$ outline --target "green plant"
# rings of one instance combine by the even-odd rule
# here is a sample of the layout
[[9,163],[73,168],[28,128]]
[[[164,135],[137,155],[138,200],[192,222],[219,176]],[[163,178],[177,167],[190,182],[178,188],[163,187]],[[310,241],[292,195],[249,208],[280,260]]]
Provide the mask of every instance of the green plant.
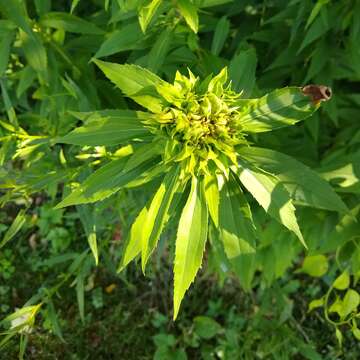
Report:
[[[129,97],[150,112],[110,110],[75,115],[86,123],[56,141],[76,145],[109,146],[132,142],[131,158],[116,159],[98,169],[61,202],[57,207],[88,203],[104,199],[125,186],[132,187],[139,186],[161,176],[165,176],[153,197],[140,212],[130,231],[130,237],[120,264],[120,271],[141,252],[143,273],[149,257],[153,251],[168,219],[173,218],[177,210],[182,206],[177,235],[174,265],[174,319],[177,316],[182,298],[193,280],[201,264],[208,233],[209,214],[223,244],[228,258],[239,263],[243,268],[250,267],[256,247],[256,232],[249,205],[241,187],[245,188],[268,213],[295,234],[306,247],[304,240],[298,225],[292,199],[299,199],[305,205],[346,212],[347,207],[326,182],[305,166],[290,157],[273,151],[251,146],[246,137],[250,134],[271,131],[297,122],[311,115],[319,107],[315,95],[295,87],[277,90],[258,99],[244,99],[233,91],[228,81],[226,67],[215,77],[209,76],[202,82],[191,73],[186,77],[177,72],[173,86],[147,70],[136,66],[108,63],[96,60],[97,64],[109,79]],[[186,195],[185,206],[178,202]]]
[[[80,320],[78,326],[83,329],[92,321],[94,314],[107,311],[106,292],[99,290],[99,275],[110,271],[112,284],[118,280],[133,291],[140,280],[132,266],[117,274],[135,254],[141,254],[150,285],[158,278],[165,257],[169,265],[176,253],[175,238],[182,210],[191,194],[192,176],[198,189],[206,188],[195,200],[207,207],[206,257],[199,253],[194,267],[178,292],[178,301],[203,261],[200,278],[209,272],[225,287],[234,274],[249,295],[296,277],[306,284],[306,291],[297,290],[295,310],[328,293],[328,303],[305,316],[316,330],[311,336],[316,340],[314,345],[333,360],[332,339],[319,336],[328,323],[344,336],[343,347],[351,348],[358,306],[344,317],[341,309],[346,291],[332,288],[337,275],[348,270],[352,290],[356,292],[359,267],[358,249],[360,134],[357,118],[360,105],[358,87],[360,72],[358,59],[360,39],[359,0],[330,1],[300,1],[162,0],[78,0],[61,2],[49,0],[0,0],[0,216],[2,279],[0,290],[3,311],[42,304],[31,333],[22,331],[20,355],[24,356],[26,342],[34,343],[40,327],[62,339],[61,327],[66,327],[67,309],[76,297]],[[254,119],[256,108],[285,92],[293,99],[304,99],[300,106],[305,112],[292,113],[293,120],[305,120],[273,131],[253,132],[264,129],[264,123],[239,124],[240,115]],[[295,232],[268,216],[258,203],[259,191],[240,181],[253,173],[279,198],[283,196],[282,214],[286,212],[291,216],[283,219]],[[74,195],[89,196],[81,191],[93,178],[98,198],[96,205],[81,204],[65,209],[53,209],[58,202]],[[333,88],[334,97],[317,109],[319,104],[301,93],[311,94],[308,83],[324,84]],[[94,63],[104,68],[121,66],[120,92],[107,81]],[[110,168],[121,177],[135,162],[136,168],[126,173],[134,178],[126,185],[111,187],[120,177],[104,175],[97,183],[99,172]],[[194,317],[205,314],[190,300],[195,288],[184,301],[179,323],[190,313]],[[74,140],[83,131],[99,131],[86,142],[83,137],[79,147]],[[274,343],[283,344],[281,335],[275,340],[266,337],[262,346],[271,350]],[[272,206],[274,196],[266,195],[271,207],[266,211],[276,219],[281,213]],[[135,125],[130,132],[115,131],[119,123]],[[174,349],[186,349],[176,332]],[[279,344],[283,358],[296,356]],[[106,127],[110,132],[105,136],[107,143],[98,144]],[[286,335],[285,324],[275,320],[272,328],[283,327]],[[261,316],[266,318],[265,305],[259,302]],[[238,221],[237,213],[247,215],[245,223]],[[207,88],[216,78],[219,82],[210,92]],[[234,220],[229,216],[230,203],[234,205]],[[280,118],[272,116],[269,131]],[[156,223],[143,220],[149,212]],[[336,312],[328,312],[338,297]],[[178,127],[171,126],[173,119],[180,119]],[[215,315],[205,313],[227,328]],[[156,245],[157,250],[151,261],[147,261]],[[11,325],[3,322],[4,331],[10,331]],[[223,298],[223,294],[211,293],[210,297]],[[186,119],[190,114],[193,127],[189,127]],[[75,145],[60,141],[71,138]],[[358,350],[353,345],[349,358]],[[304,238],[307,251],[298,240]],[[255,317],[251,311],[245,317]]]

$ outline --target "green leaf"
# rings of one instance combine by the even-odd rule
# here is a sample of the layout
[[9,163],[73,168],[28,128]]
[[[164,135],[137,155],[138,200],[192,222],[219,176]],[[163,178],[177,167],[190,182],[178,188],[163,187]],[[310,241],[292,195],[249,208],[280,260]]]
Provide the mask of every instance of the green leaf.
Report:
[[341,275],[337,277],[332,286],[333,286],[333,288],[340,290],[344,290],[348,288],[350,285],[350,278],[349,271],[347,270],[345,270]]
[[313,300],[309,303],[308,308],[308,310],[309,312],[316,308],[323,307],[324,305],[324,297],[321,297],[323,298]]
[[50,297],[47,301],[47,307],[49,319],[51,323],[52,330],[56,336],[58,336],[64,343],[65,341],[63,337],[57,314],[53,303]]
[[238,92],[242,91],[244,97],[249,97],[251,94],[255,84],[255,74],[257,63],[257,59],[256,52],[254,48],[250,48],[245,50],[240,51],[239,54],[235,55],[230,62],[229,67],[229,77],[232,82],[232,88]]
[[220,202],[219,225],[220,238],[223,243],[225,252],[239,278],[241,284],[245,290],[251,289],[251,282],[254,274],[256,237],[255,229],[250,208],[237,180],[235,176],[231,173],[229,180],[224,183],[220,193]]
[[141,40],[143,40],[143,35],[139,26],[138,23],[131,23],[126,25],[121,28],[116,30],[110,34],[102,44],[94,56],[95,58],[99,58],[117,53],[124,51],[133,50],[141,47]]
[[199,22],[197,10],[197,7],[193,4],[191,0],[177,0],[177,5],[181,14],[184,18],[189,27],[196,33],[198,32]]
[[207,237],[208,221],[208,211],[205,200],[203,179],[192,178],[190,193],[188,199],[182,212],[178,227],[175,255],[174,268],[174,320],[177,317],[182,299],[186,291],[195,278],[197,272],[201,265]]
[[304,205],[335,211],[347,213],[349,211],[344,203],[328,183],[321,178],[317,173],[298,161],[284,154],[268,149],[254,147],[242,147],[238,149],[238,154],[254,165],[276,176],[282,183],[288,191],[292,199]]
[[113,63],[105,62],[98,60],[94,60],[95,63],[113,83],[123,91],[125,95],[131,98],[138,103],[151,111],[156,113],[160,112],[165,104],[163,99],[157,92],[155,88],[157,85],[161,85],[164,81],[153,73],[141,67],[134,65],[127,65],[129,64],[122,65]]
[[205,174],[204,180],[205,192],[205,196],[209,213],[216,227],[218,227],[219,221],[219,191],[217,178],[215,174],[212,174],[208,173],[210,174]]
[[7,33],[0,38],[0,76],[2,76],[7,68],[9,60],[10,53],[11,47],[12,44],[15,36],[15,32],[13,30],[9,30]]
[[245,132],[255,133],[271,131],[290,125],[292,125],[310,116],[318,107],[312,104],[310,97],[303,94],[300,87],[288,87],[282,89],[276,90],[264,96],[259,99],[251,100],[249,108],[245,113],[241,115],[239,121]]
[[211,7],[220,5],[225,4],[230,2],[234,2],[234,0],[202,0],[200,6],[202,8]]
[[22,46],[25,56],[29,64],[37,73],[41,82],[47,82],[48,77],[47,66],[48,62],[46,50],[38,34],[33,34],[33,36],[28,36],[28,34],[24,32],[21,32]]
[[327,258],[323,255],[314,255],[310,256],[307,256],[304,260],[302,266],[301,271],[313,277],[322,277],[328,271],[328,267],[329,267]]
[[82,19],[74,15],[68,13],[60,12],[49,12],[40,18],[40,24],[43,26],[57,29],[65,31],[74,33],[87,34],[100,35],[105,32],[92,23]]
[[94,257],[95,263],[98,266],[98,258],[99,260],[97,241],[96,229],[96,225],[95,212],[89,206],[83,205],[79,205],[81,206],[77,206],[77,211],[84,229],[87,236],[88,243]]
[[10,1],[4,0],[0,0],[0,10],[3,14],[4,18],[11,20],[24,31],[30,36],[33,36],[33,32],[32,32],[29,19],[27,14],[26,5],[25,1],[19,0],[14,0]]
[[145,33],[147,28],[150,23],[156,12],[163,0],[147,0],[145,4],[141,6],[141,7],[138,13],[139,13],[139,23],[143,33]]
[[[157,158],[152,157],[146,159],[138,165],[128,169],[124,168],[125,161],[122,159],[114,160],[100,168],[91,175],[76,189],[56,206],[56,208],[60,208],[73,205],[89,203],[105,199],[136,178],[157,164],[158,160]],[[129,158],[130,163],[132,158]]]
[[339,345],[341,349],[342,346],[343,338],[343,336],[339,328],[337,326],[335,332],[335,334]]
[[85,276],[83,268],[85,267],[81,268],[79,273],[76,277],[76,293],[78,305],[79,312],[81,320],[84,324],[85,320],[85,313],[84,294],[85,289],[84,283],[85,279],[84,278]]
[[147,212],[147,217],[145,223],[143,223],[142,236],[142,269],[145,273],[145,266],[151,254],[156,246],[169,214],[168,213],[170,205],[178,185],[180,171],[180,167],[176,165],[176,168],[172,168],[167,174],[152,200]]
[[141,211],[132,225],[130,231],[130,235],[128,240],[125,246],[124,252],[118,268],[118,272],[122,271],[133,259],[141,253],[142,247],[142,241],[143,227],[146,221],[148,212],[148,208],[146,205]]
[[265,172],[251,165],[243,160],[239,160],[239,178],[241,182],[257,201],[265,210],[269,214],[295,234],[306,248],[306,245],[298,225],[295,213],[295,207],[294,207],[289,194],[282,184],[280,180],[271,174]]
[[328,3],[329,3],[330,0],[318,0],[312,10],[310,14],[305,27],[306,29],[311,25],[314,20],[318,15],[319,14],[322,7]]
[[339,315],[343,318],[344,318],[353,312],[356,311],[360,303],[360,296],[357,291],[356,291],[352,289],[348,289],[342,301],[342,304],[341,309]]
[[329,29],[329,25],[328,14],[327,9],[323,7],[320,12],[319,16],[317,16],[315,20],[310,27],[307,32],[304,39],[303,40],[298,51],[298,54],[307,46],[317,39],[324,35]]
[[195,326],[194,330],[197,335],[204,339],[210,339],[217,335],[221,329],[221,325],[213,319],[209,317],[205,316],[196,316],[193,321]]
[[171,29],[165,29],[158,37],[154,45],[148,55],[147,68],[155,73],[157,73],[162,67],[165,59],[167,55],[173,38],[172,34],[173,34]]
[[23,210],[20,210],[10,226],[4,235],[4,236],[0,243],[0,249],[8,243],[20,230],[25,223],[26,219],[25,215],[26,209],[21,209]]
[[72,0],[70,12],[72,14],[78,5],[80,1],[81,0]]
[[230,22],[225,15],[218,22],[215,29],[214,35],[211,46],[211,51],[214,55],[218,55],[221,51],[224,45],[230,30]]
[[143,126],[141,122],[147,115],[146,113],[127,110],[105,110],[89,113],[72,113],[79,118],[86,119],[85,125],[75,129],[68,134],[56,140],[58,143],[62,143],[78,145],[100,146],[102,145],[107,146],[121,144],[136,138],[141,138],[150,135],[149,131]]
[[243,254],[254,253],[255,251],[256,240],[255,229],[253,222],[250,208],[242,191],[234,175],[231,175],[229,180],[225,181],[220,193],[219,229],[224,246],[225,252],[228,258],[231,259],[235,258]]

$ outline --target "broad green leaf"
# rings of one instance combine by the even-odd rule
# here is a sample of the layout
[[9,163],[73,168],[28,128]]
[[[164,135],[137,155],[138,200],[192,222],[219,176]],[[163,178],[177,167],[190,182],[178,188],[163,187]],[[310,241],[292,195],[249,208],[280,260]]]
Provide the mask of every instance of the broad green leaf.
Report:
[[239,179],[245,187],[265,210],[270,215],[281,223],[296,235],[306,248],[306,245],[298,225],[295,213],[295,207],[294,207],[289,194],[278,178],[251,165],[243,160],[239,160]]
[[215,174],[212,174],[208,173],[210,174],[205,174],[204,180],[205,192],[205,196],[209,213],[216,227],[218,227],[219,221],[219,191],[217,177]]
[[[133,180],[135,179],[149,169],[156,165],[158,159],[153,157],[145,160],[135,167],[133,167],[126,171],[124,168],[125,163],[124,159],[114,160],[100,168],[91,175],[76,189],[56,206],[56,208],[60,208],[73,205],[89,203],[105,199]],[[131,163],[131,158],[129,160]]]
[[225,252],[229,259],[233,259],[243,254],[255,253],[256,240],[255,229],[253,222],[250,208],[241,189],[234,176],[232,174],[229,179],[225,181],[221,190],[220,195],[219,224],[219,229],[222,241],[223,241]]
[[92,23],[71,14],[62,12],[49,12],[40,18],[40,24],[46,27],[49,27],[66,31],[67,32],[86,34],[100,35],[105,32]]
[[142,269],[145,273],[145,267],[148,260],[155,247],[162,232],[167,219],[170,205],[176,190],[178,186],[180,170],[179,165],[174,168],[170,169],[153,198],[147,212],[147,216],[146,221],[143,225],[142,234]]
[[30,36],[33,36],[33,32],[32,32],[29,19],[27,14],[26,5],[25,1],[19,0],[10,0],[12,1],[4,0],[0,0],[0,9],[5,19],[11,20],[24,31]]
[[156,113],[160,112],[165,104],[164,99],[160,97],[155,88],[157,86],[165,82],[163,80],[151,72],[141,67],[134,65],[127,65],[129,64],[122,65],[113,63],[105,62],[98,60],[93,60],[96,64],[113,83],[122,90],[124,94],[151,111]]
[[343,338],[343,336],[340,329],[337,327],[336,326],[335,334],[340,348],[342,348]]
[[329,266],[327,258],[323,255],[313,255],[311,256],[307,256],[304,260],[302,265],[301,272],[303,272],[313,277],[321,277],[326,274],[327,271]]
[[19,32],[22,40],[22,48],[24,52],[26,58],[29,64],[37,73],[41,82],[47,82],[48,78],[48,74],[47,67],[48,63],[47,54],[46,50],[38,34],[33,34],[33,36],[28,36],[28,34],[24,32]]
[[121,28],[116,30],[110,34],[102,44],[94,56],[95,58],[99,58],[117,53],[124,51],[133,50],[141,47],[141,41],[144,37],[139,27],[138,23],[130,23]]
[[214,55],[218,55],[221,51],[223,47],[229,33],[230,27],[230,23],[226,16],[223,16],[218,22],[216,26],[211,46],[211,51]]
[[199,22],[197,10],[197,8],[194,3],[190,0],[177,0],[177,5],[181,14],[184,18],[189,27],[196,33],[198,32]]
[[208,221],[208,210],[206,204],[203,186],[203,180],[192,177],[190,193],[187,201],[183,209],[179,223],[177,234],[174,267],[174,320],[177,317],[181,302],[187,289],[193,281],[201,265],[207,237]]
[[254,274],[256,238],[255,229],[250,208],[235,176],[231,174],[229,180],[225,182],[221,190],[220,195],[219,226],[220,237],[223,243],[225,252],[231,264],[239,278],[241,284],[245,290],[251,289],[251,282]]
[[145,4],[141,6],[140,10],[138,11],[139,15],[139,23],[143,32],[144,33],[145,33],[147,28],[150,23],[156,12],[163,0],[147,0]]
[[301,88],[295,87],[288,87],[278,90],[276,90],[258,99],[251,100],[248,111],[246,111],[240,116],[239,121],[245,132],[255,133],[271,131],[290,125],[292,125],[310,116],[318,107],[312,104],[310,97],[306,96],[302,93]]
[[240,156],[256,166],[276,176],[282,183],[288,191],[292,199],[305,205],[334,211],[345,212],[349,211],[341,199],[327,182],[322,179],[319,175],[303,164],[293,158],[281,153],[268,149],[254,147],[242,147],[237,150]]
[[195,326],[194,330],[197,335],[204,339],[210,339],[217,335],[221,329],[221,325],[213,319],[209,317],[205,316],[196,316],[193,321]]
[[313,300],[309,303],[308,308],[308,310],[309,312],[316,308],[323,307],[324,305],[324,300],[325,300],[323,296],[322,298]]
[[360,303],[360,296],[357,291],[356,291],[352,289],[348,289],[342,301],[342,305],[339,314],[343,319],[354,311],[356,311]]
[[[107,146],[121,144],[136,138],[141,138],[150,135],[149,131],[142,125],[141,120],[146,117],[146,113],[127,110],[106,110],[90,113],[84,113],[79,115],[87,120],[84,126],[78,127],[66,135],[56,140],[58,143],[62,143],[78,145],[100,146],[102,145]],[[72,113],[77,117],[77,113]]]
[[142,247],[142,241],[143,227],[147,220],[148,208],[146,205],[140,212],[136,219],[132,225],[130,231],[130,235],[128,240],[125,246],[124,252],[118,268],[118,272],[122,271],[133,259],[141,253]]
[[257,63],[257,59],[256,52],[254,48],[250,48],[245,50],[241,50],[238,54],[234,56],[230,62],[229,67],[229,77],[232,82],[232,87],[234,90],[239,92],[242,91],[244,97],[249,97],[251,94],[255,84],[255,74]]
[[328,161],[328,163],[317,170],[324,179],[328,181],[334,181],[338,187],[340,187],[342,191],[351,192],[355,193],[360,190],[360,150],[358,152],[347,154],[338,159],[336,159],[333,161]]
[[350,277],[348,269],[347,271],[346,269],[343,273],[336,278],[332,286],[333,286],[333,288],[340,290],[344,290],[348,288],[350,285]]
[[0,243],[0,249],[12,239],[20,230],[25,223],[26,219],[25,214],[25,210],[23,209],[18,212],[18,213],[16,217],[6,232],[3,238]]
[[172,39],[172,29],[165,29],[160,35],[155,42],[154,45],[148,55],[147,68],[157,74],[160,68],[161,69],[170,47]]

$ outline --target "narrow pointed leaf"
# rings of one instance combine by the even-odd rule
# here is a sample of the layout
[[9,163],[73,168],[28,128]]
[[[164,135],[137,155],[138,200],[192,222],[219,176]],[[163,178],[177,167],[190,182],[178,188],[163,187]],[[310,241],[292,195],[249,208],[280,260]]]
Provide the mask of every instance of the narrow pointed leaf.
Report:
[[160,34],[150,52],[149,52],[147,65],[148,69],[156,73],[161,69],[168,53],[171,43],[173,37],[171,29],[166,29]]
[[25,210],[23,209],[18,212],[18,213],[16,217],[6,232],[3,238],[0,243],[0,249],[10,241],[20,230],[25,223],[26,219],[25,214]]
[[269,214],[281,223],[291,231],[294,232],[304,246],[306,247],[306,245],[298,225],[295,213],[295,207],[294,207],[289,194],[278,178],[257,168],[242,160],[239,160],[239,178],[241,182],[257,201],[265,210]]
[[148,212],[148,208],[146,205],[140,212],[135,221],[132,225],[130,231],[130,235],[126,245],[125,246],[124,252],[118,268],[118,272],[122,271],[133,259],[141,253],[142,247],[142,239],[143,227],[146,221]]
[[150,23],[156,12],[163,0],[149,0],[140,8],[139,13],[139,22],[142,30],[145,34],[147,28]]
[[184,18],[189,27],[196,33],[198,32],[199,22],[197,10],[197,8],[191,0],[177,0],[177,5],[179,9],[181,14]]
[[111,195],[130,182],[135,179],[146,171],[155,166],[158,161],[157,158],[150,158],[125,172],[124,167],[126,161],[123,159],[114,160],[100,168],[91,175],[75,190],[57,205],[56,208],[60,208],[72,205],[82,204],[94,202],[100,200],[102,200]]
[[105,110],[91,113],[85,113],[84,116],[88,116],[86,123],[82,126],[75,129],[68,134],[58,139],[57,142],[84,146],[86,145],[93,146],[107,146],[120,144],[135,138],[140,138],[151,135],[149,132],[140,121],[146,117],[146,113],[126,110]]
[[218,226],[219,222],[219,192],[218,183],[216,175],[212,174],[206,174],[204,178],[205,194],[205,196],[209,213],[216,227]]
[[194,279],[201,265],[204,250],[207,237],[208,219],[208,212],[206,204],[203,186],[203,180],[193,177],[189,196],[181,215],[178,228],[176,243],[174,270],[174,320],[177,317],[182,299],[186,291]]
[[252,218],[250,208],[241,189],[234,176],[235,175],[231,175],[229,180],[225,182],[220,193],[220,199],[219,230],[226,254],[230,260],[244,254],[255,252],[256,239],[255,228]]
[[40,22],[43,26],[63,30],[69,32],[75,33],[86,34],[100,35],[105,32],[92,23],[85,20],[74,15],[63,12],[49,12],[40,18]]
[[165,104],[164,100],[157,92],[155,87],[165,82],[163,80],[151,72],[139,66],[126,64],[124,65],[101,61],[99,60],[94,60],[95,63],[116,86],[121,89],[124,94],[151,111],[156,113],[161,111]]
[[132,50],[140,48],[144,37],[142,32],[137,22],[126,25],[116,30],[108,35],[94,56],[95,58],[99,58],[107,56],[124,51]]
[[334,211],[344,212],[348,212],[347,206],[344,203],[328,183],[308,167],[295,159],[284,154],[268,149],[253,147],[243,147],[238,150],[239,155],[247,160],[251,163],[273,174],[279,178],[290,194],[293,200],[297,201],[305,205],[321,208]]
[[178,184],[180,171],[180,167],[178,165],[176,168],[172,168],[165,177],[164,180],[157,191],[148,209],[146,221],[143,225],[142,236],[142,269],[145,273],[145,266],[151,254],[156,246],[167,219],[169,208]]

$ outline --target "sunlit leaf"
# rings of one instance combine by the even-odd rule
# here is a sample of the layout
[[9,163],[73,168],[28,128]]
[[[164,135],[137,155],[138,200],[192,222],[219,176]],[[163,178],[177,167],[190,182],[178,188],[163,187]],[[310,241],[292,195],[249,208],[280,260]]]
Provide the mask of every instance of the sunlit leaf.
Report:
[[187,289],[193,281],[201,265],[204,250],[207,237],[208,217],[208,212],[206,204],[203,186],[203,180],[193,177],[191,183],[191,190],[187,201],[183,209],[179,223],[177,235],[174,265],[174,320],[177,317],[181,302]]

